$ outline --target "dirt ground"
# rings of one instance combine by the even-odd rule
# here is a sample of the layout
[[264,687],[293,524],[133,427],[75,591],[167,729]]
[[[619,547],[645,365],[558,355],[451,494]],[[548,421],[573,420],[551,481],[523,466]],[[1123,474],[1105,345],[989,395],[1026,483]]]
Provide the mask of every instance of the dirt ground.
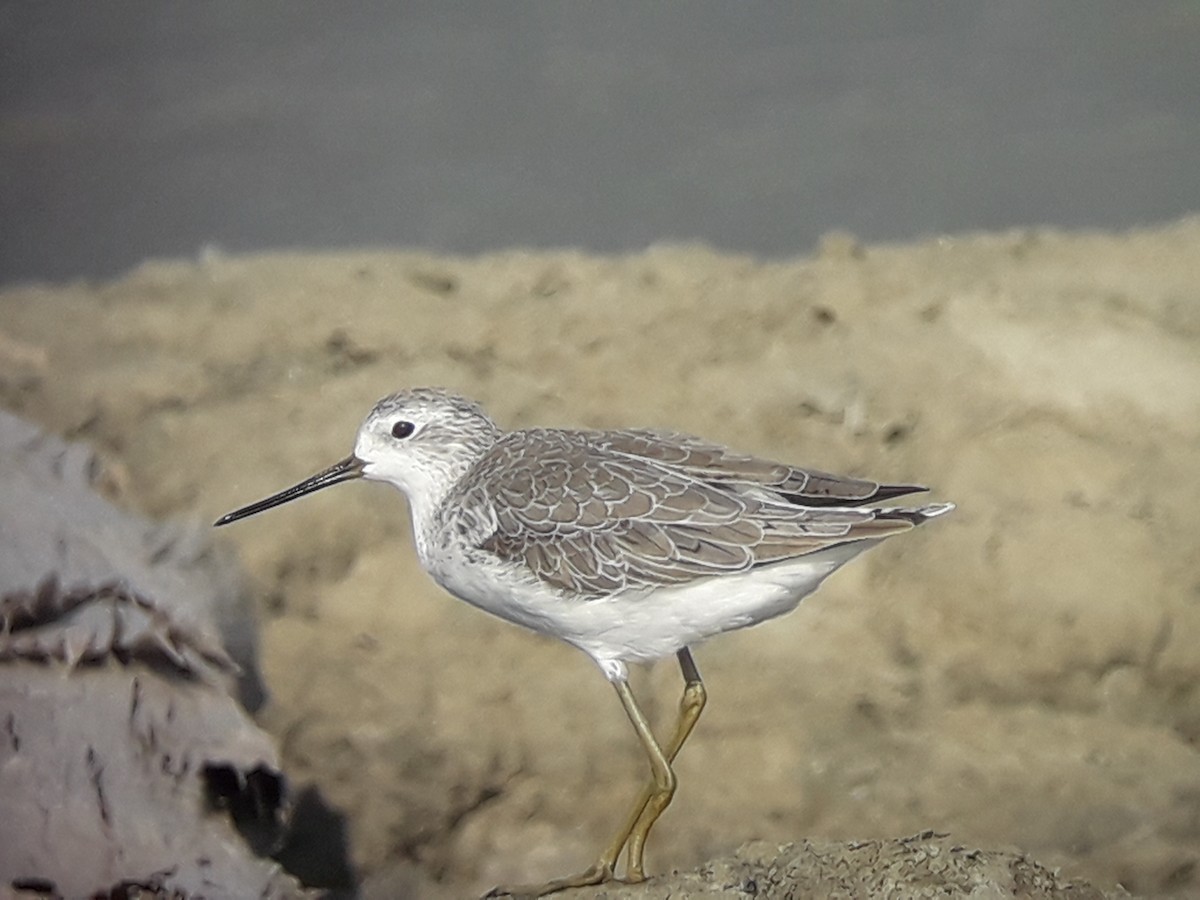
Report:
[[[106,457],[117,501],[156,516],[206,520],[286,486],[348,453],[358,423],[379,396],[406,385],[444,385],[477,397],[503,425],[653,425],[690,431],[778,459],[891,481],[920,481],[959,509],[856,560],[788,617],[699,647],[711,705],[677,764],[680,793],[649,842],[650,871],[689,868],[748,842],[896,838],[930,828],[971,846],[1020,849],[1069,875],[1147,895],[1200,894],[1200,218],[1120,235],[1029,232],[944,237],[906,246],[862,246],[848,235],[829,235],[815,257],[768,263],[697,247],[662,246],[621,258],[517,251],[464,259],[410,253],[288,254],[148,263],[114,283],[17,286],[0,293],[0,404],[63,435],[92,442]],[[367,882],[399,878],[445,897],[567,872],[590,863],[645,775],[645,761],[612,691],[585,656],[450,600],[418,570],[401,496],[379,485],[358,484],[319,494],[218,533],[240,549],[261,614],[263,665],[272,700],[264,715],[294,784],[314,784],[346,817],[354,862]],[[657,723],[673,715],[680,682],[672,662],[634,676]]]

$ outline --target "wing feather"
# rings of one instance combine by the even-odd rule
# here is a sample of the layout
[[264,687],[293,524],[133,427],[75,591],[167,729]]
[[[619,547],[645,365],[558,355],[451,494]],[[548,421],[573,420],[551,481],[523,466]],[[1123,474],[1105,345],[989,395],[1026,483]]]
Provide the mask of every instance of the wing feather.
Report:
[[489,524],[475,536],[477,546],[508,561],[523,563],[539,580],[560,589],[591,597],[681,583],[805,555],[845,541],[876,538],[912,527],[910,519],[859,506],[889,489],[918,490],[913,486],[888,486],[801,469],[741,455],[691,437],[640,431],[594,433],[540,429],[506,434],[460,484],[452,505],[469,509],[471,520]]
[[738,482],[767,490],[790,502],[814,505],[854,505],[883,501],[907,494],[926,491],[923,486],[907,484],[886,484],[834,474],[815,469],[797,467],[732,451],[725,447],[688,434],[645,429],[632,429],[600,433],[599,444],[616,452],[659,461],[691,472],[705,480]]

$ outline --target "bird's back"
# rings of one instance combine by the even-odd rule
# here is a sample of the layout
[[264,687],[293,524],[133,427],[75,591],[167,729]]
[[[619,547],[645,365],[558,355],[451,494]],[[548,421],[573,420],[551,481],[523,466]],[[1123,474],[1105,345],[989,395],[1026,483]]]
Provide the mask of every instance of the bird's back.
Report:
[[697,580],[733,574],[822,551],[842,543],[875,540],[905,530],[948,508],[943,505],[906,509],[883,509],[869,505],[924,489],[913,484],[890,485],[787,465],[748,455],[688,435],[644,430],[600,431],[535,429],[506,433],[464,477],[445,506],[474,523],[471,538],[480,550],[507,564],[522,566],[548,587],[584,599],[685,584]]

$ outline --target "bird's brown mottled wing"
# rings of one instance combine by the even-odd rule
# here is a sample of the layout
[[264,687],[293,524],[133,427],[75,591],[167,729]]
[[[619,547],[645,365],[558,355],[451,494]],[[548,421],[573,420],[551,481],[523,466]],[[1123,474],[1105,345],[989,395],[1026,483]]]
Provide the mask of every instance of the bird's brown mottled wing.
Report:
[[734,482],[768,491],[789,502],[810,506],[834,505],[847,506],[886,501],[895,497],[927,490],[924,486],[907,484],[882,484],[874,481],[837,475],[814,469],[802,468],[732,451],[725,447],[691,435],[665,431],[634,429],[599,433],[599,445],[617,452],[660,461],[682,469],[705,481]]
[[[720,465],[730,468],[706,446],[678,451],[685,460],[707,460],[708,469],[698,463],[684,467],[670,458],[670,443],[662,438],[642,438],[640,434],[533,430],[505,436],[462,482],[453,503],[475,521],[490,523],[478,537],[479,547],[508,561],[524,563],[536,576],[552,586],[590,598],[625,590],[670,585],[746,569],[757,564],[804,555],[844,541],[878,537],[912,527],[904,518],[881,517],[873,510],[838,507],[808,508],[764,496],[762,490],[745,490],[767,476],[704,480],[696,474]],[[645,439],[646,453],[621,452],[615,445]],[[789,485],[795,471],[784,467],[777,480]],[[747,457],[747,472],[760,463]]]

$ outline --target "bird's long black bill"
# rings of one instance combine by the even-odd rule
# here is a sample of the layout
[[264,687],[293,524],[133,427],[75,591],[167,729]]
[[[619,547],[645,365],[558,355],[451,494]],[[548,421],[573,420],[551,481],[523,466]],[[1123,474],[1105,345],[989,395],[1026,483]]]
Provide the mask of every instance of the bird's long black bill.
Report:
[[214,523],[214,526],[222,526],[277,506],[309,493],[346,481],[362,477],[364,463],[356,457],[351,455],[328,468],[281,492],[224,515]]

